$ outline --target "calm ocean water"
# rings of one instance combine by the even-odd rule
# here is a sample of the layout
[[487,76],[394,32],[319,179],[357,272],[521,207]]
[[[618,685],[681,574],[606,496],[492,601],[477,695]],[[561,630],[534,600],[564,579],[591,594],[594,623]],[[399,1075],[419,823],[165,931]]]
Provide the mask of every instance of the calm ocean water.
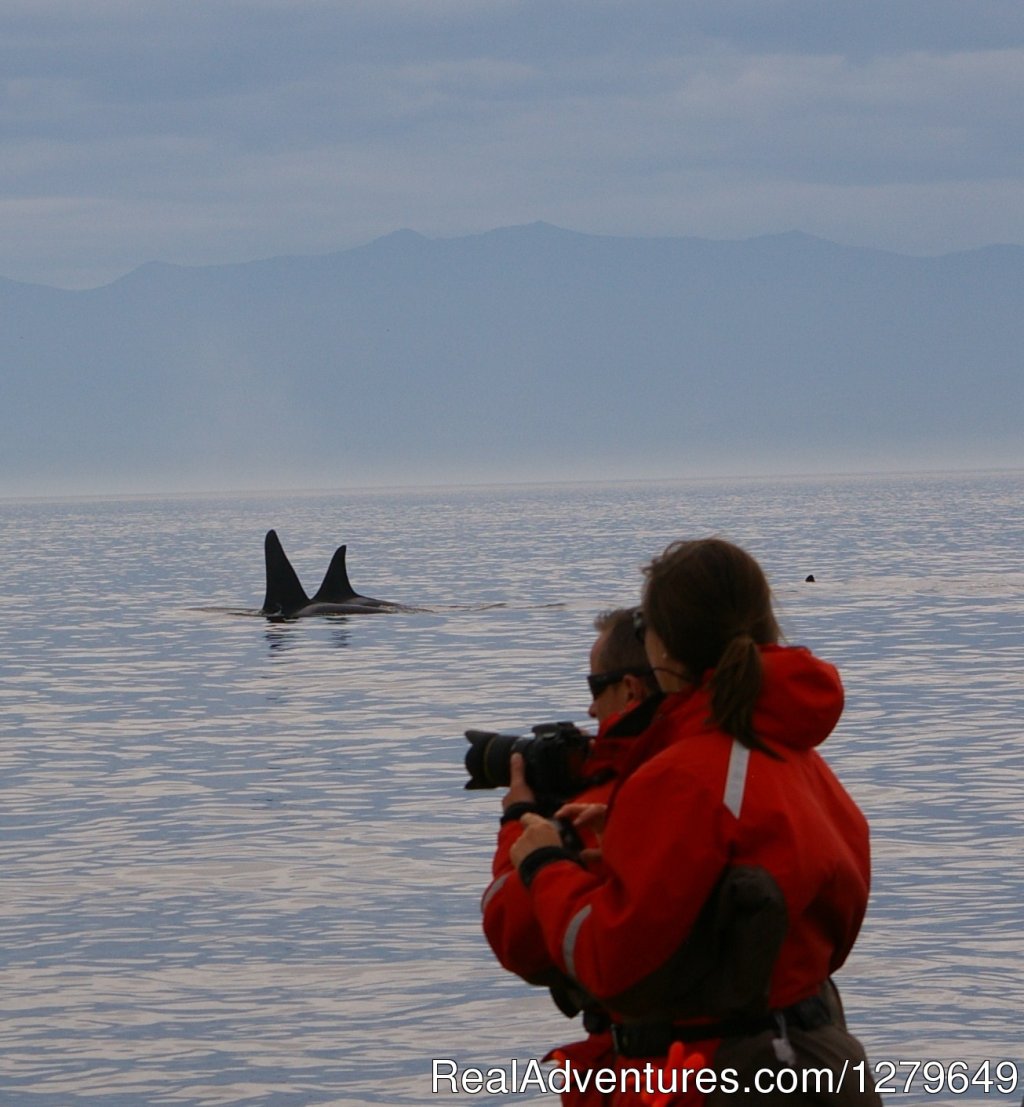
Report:
[[[637,600],[641,565],[673,538],[718,533],[748,547],[770,572],[787,636],[839,664],[848,690],[848,711],[824,752],[872,821],[876,883],[859,946],[839,977],[850,1020],[874,1060],[1017,1061],[1024,1081],[1021,997],[1024,992],[1024,759],[1024,472],[747,482],[511,487],[325,494],[0,503],[0,550],[6,590],[0,649],[3,718],[0,865],[0,1103],[17,1105],[428,1104],[451,1097],[431,1094],[431,1060],[444,1057],[485,1068],[537,1056],[577,1033],[545,997],[498,970],[479,930],[478,898],[486,882],[499,795],[463,792],[463,731],[471,726],[517,729],[552,718],[584,718],[591,619],[600,609]],[[274,625],[253,614],[263,599],[262,538],[274,526],[309,592],[315,590],[336,544],[348,543],[348,568],[357,591],[423,608],[409,614],[321,618]],[[897,1103],[1020,1102],[1021,1094],[925,1095],[919,1081]],[[458,1098],[528,1104],[557,1101],[533,1094]]]

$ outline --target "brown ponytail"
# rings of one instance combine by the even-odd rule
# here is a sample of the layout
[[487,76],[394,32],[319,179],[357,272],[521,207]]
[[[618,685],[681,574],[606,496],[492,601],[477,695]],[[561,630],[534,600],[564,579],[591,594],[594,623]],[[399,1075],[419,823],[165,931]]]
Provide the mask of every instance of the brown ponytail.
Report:
[[761,747],[753,732],[753,708],[761,688],[762,670],[760,651],[750,634],[739,634],[730,641],[719,659],[709,683],[711,695],[712,718],[718,727],[737,738],[749,747]]

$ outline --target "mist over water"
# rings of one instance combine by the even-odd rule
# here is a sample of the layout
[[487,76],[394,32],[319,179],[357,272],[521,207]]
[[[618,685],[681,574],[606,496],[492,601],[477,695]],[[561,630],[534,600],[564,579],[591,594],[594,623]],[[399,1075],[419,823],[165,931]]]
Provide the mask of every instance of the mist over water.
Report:
[[[770,574],[786,636],[840,665],[848,710],[823,752],[872,821],[875,875],[871,906],[858,946],[838,977],[851,1025],[875,1061],[891,1058],[1024,1062],[1018,1016],[1024,954],[1020,726],[1024,695],[1024,473],[661,484],[533,486],[299,495],[0,503],[0,547],[6,590],[0,649],[4,741],[0,747],[0,1101],[15,1104],[430,1104],[432,1058],[485,1067],[538,1056],[579,1033],[547,1000],[497,967],[478,927],[499,807],[497,794],[463,792],[466,727],[522,729],[537,721],[585,717],[587,652],[597,611],[637,600],[643,564],[672,539],[718,533],[751,549]],[[255,615],[264,594],[262,535],[274,526],[308,592],[315,591],[335,547],[345,542],[355,590],[423,610],[273,624]],[[549,1097],[489,1096],[489,1102],[554,1103]],[[917,1087],[899,1103],[936,1103]],[[985,1098],[977,1087],[956,1101]]]

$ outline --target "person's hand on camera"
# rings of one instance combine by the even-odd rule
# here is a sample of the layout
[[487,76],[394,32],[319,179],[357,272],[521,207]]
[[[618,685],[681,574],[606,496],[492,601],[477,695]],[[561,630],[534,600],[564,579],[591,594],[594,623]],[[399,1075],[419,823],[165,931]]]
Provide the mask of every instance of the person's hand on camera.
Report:
[[561,836],[557,826],[548,820],[537,814],[527,813],[520,820],[523,832],[510,849],[510,858],[513,864],[518,869],[525,858],[536,850],[545,847],[562,847]]
[[555,812],[556,818],[569,820],[576,829],[588,829],[600,837],[604,830],[607,811],[607,805],[602,803],[566,803]]
[[566,803],[555,812],[555,818],[569,823],[576,831],[589,830],[595,835],[598,841],[598,846],[581,849],[578,854],[580,861],[592,868],[600,863],[602,856],[600,840],[604,830],[607,811],[607,805],[602,803]]
[[502,810],[507,811],[515,804],[521,803],[534,804],[536,800],[535,793],[526,781],[524,760],[520,753],[513,753],[509,762],[510,787],[502,799]]

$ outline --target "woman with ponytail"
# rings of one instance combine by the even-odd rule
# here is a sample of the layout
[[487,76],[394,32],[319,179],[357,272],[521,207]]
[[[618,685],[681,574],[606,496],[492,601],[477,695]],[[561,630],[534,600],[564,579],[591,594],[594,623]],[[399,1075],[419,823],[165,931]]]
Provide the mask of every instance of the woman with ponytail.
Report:
[[[863,1050],[848,1032],[832,979],[853,947],[866,909],[869,884],[868,828],[865,819],[816,750],[841,717],[844,693],[837,671],[802,648],[782,646],[765,575],[750,554],[720,539],[675,543],[648,565],[638,628],[665,699],[605,812],[600,870],[585,869],[561,847],[556,831],[542,818],[527,813],[511,856],[529,896],[551,959],[576,987],[612,1013],[619,1080],[603,1102],[623,1107],[635,1105],[877,1104]],[[863,1085],[850,1072],[867,1073]]]

